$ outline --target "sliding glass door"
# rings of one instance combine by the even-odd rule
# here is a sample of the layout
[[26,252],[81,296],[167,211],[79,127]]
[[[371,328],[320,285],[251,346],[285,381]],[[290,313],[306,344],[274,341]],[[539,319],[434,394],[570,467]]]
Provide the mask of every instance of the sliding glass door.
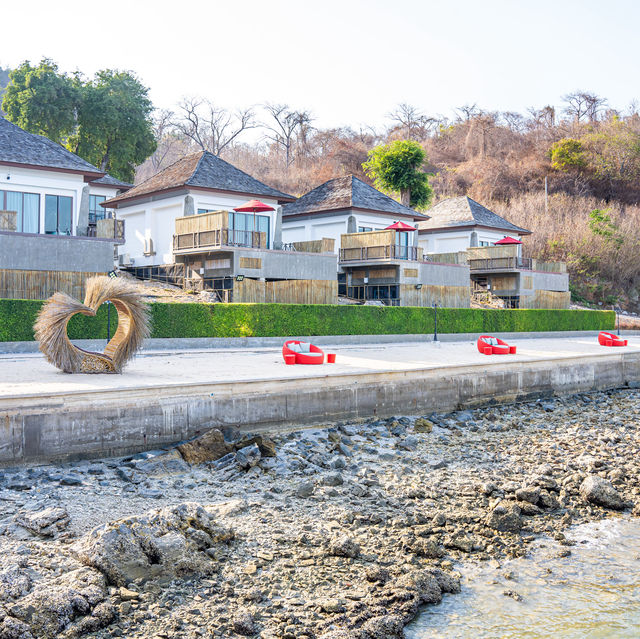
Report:
[[73,198],[64,196],[45,195],[45,234],[72,235],[72,208]]
[[30,233],[39,233],[39,227],[40,196],[38,194],[8,191],[0,191],[0,209],[10,211],[16,212],[16,228],[17,232]]

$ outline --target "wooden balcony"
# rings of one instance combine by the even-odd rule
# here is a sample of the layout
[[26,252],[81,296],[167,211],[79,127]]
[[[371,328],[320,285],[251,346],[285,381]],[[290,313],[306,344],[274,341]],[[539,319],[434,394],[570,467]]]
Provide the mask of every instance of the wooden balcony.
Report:
[[468,263],[471,272],[478,271],[490,271],[497,272],[523,270],[532,270],[533,263],[531,258],[523,258],[515,256],[500,257],[477,259],[469,259]]
[[371,246],[366,246],[347,248],[340,248],[339,257],[340,262],[364,262],[384,260],[409,260],[416,261],[422,257],[422,250],[414,246],[391,245]]
[[200,249],[222,247],[233,247],[258,248],[267,249],[267,242],[266,233],[254,231],[242,231],[225,228],[202,231],[194,231],[189,233],[177,234],[173,236],[173,249],[174,253],[184,252],[185,251],[192,252],[196,249]]

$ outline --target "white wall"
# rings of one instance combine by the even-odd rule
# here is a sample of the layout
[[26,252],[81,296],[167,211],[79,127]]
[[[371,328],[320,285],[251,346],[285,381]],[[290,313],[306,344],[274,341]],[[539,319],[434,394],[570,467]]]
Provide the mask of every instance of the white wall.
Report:
[[82,190],[85,185],[83,175],[35,169],[0,166],[0,190],[34,193],[40,195],[39,233],[44,233],[45,209],[45,195],[55,195],[73,197],[72,210],[73,214],[72,227],[74,235],[77,222]]
[[[471,230],[457,231],[454,229],[450,231],[442,231],[431,233],[424,233],[419,235],[419,246],[423,248],[425,253],[445,253],[463,251],[471,246]],[[508,235],[503,231],[494,231],[482,229],[478,229],[476,232],[478,236],[478,247],[483,242],[487,242],[490,246]],[[521,238],[516,232],[507,236],[519,239]]]
[[[173,263],[174,259],[172,249],[176,218],[183,216],[184,210],[185,194],[151,202],[123,204],[119,207],[116,214],[118,218],[125,220],[125,244],[119,248],[119,255],[128,254],[134,261],[134,266],[147,266]],[[231,210],[254,198],[245,194],[230,194],[199,190],[188,192],[194,201],[194,214],[200,209],[212,210]],[[271,217],[270,228],[270,246],[273,246],[276,212],[259,213]],[[144,256],[145,239],[152,239],[155,255]],[[276,209],[278,205],[276,198],[258,198],[264,203]]]
[[283,218],[283,228],[282,237],[284,243],[316,240],[325,237],[335,239],[336,252],[340,247],[341,235],[348,232],[348,217],[353,214],[356,219],[356,230],[360,227],[368,227],[375,231],[384,229],[396,221],[402,221],[413,226],[413,220],[409,217],[400,217],[394,218],[384,215],[355,211],[348,209],[331,215],[312,217],[303,220],[294,218],[289,220]]

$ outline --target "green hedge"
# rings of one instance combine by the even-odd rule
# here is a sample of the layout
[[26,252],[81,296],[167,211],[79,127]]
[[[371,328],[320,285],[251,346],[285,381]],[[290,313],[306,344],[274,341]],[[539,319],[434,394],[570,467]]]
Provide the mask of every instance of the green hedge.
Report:
[[[152,324],[152,338],[201,337],[290,336],[380,334],[429,334],[434,332],[434,312],[432,308],[316,305],[244,304],[200,304],[154,303],[150,305]],[[438,333],[474,333],[595,330],[610,330],[614,328],[615,316],[614,311],[568,310],[512,310],[456,309],[438,308]],[[0,341],[29,341],[34,339],[32,327],[42,302],[26,300],[0,300]],[[107,311],[104,305],[95,318],[77,315],[70,322],[69,335],[72,339],[93,338],[107,338]],[[111,331],[116,329],[116,312],[111,312]]]

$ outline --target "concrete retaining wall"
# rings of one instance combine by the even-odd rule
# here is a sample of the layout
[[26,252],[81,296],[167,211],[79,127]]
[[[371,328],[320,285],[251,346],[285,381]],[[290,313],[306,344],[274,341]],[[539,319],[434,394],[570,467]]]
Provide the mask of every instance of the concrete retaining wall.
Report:
[[314,378],[183,385],[152,389],[148,388],[12,398],[0,401],[0,464],[9,465],[27,461],[33,462],[115,455],[159,447],[192,437],[213,426],[233,425],[245,430],[274,431],[350,418],[443,412],[495,402],[504,402],[546,396],[619,387],[640,382],[640,353],[629,352],[587,357],[568,357],[562,360],[511,363],[363,374],[351,374]]

